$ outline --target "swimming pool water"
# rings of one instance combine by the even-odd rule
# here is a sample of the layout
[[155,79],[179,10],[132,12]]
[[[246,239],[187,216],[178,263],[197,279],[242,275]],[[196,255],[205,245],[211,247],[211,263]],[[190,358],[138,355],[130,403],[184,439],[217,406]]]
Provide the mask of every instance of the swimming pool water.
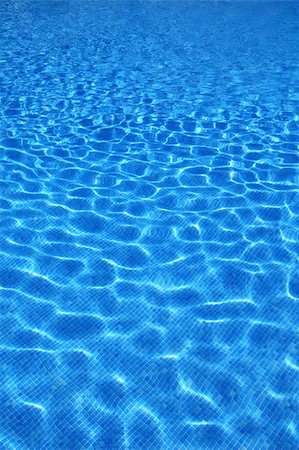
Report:
[[299,404],[298,283],[299,201],[298,187],[299,71],[299,2],[225,1],[1,0],[0,5],[0,405],[0,449],[127,449],[132,450],[265,449],[299,449],[298,420]]

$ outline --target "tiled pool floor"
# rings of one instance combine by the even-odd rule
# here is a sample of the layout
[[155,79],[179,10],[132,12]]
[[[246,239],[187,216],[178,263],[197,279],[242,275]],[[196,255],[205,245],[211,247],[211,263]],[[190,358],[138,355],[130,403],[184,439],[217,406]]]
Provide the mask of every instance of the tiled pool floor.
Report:
[[299,98],[298,77],[299,2],[163,1],[1,0],[0,7],[0,437],[0,449],[86,449],[173,450],[226,449],[289,450],[298,449],[298,388],[299,366],[298,339],[298,244],[299,240],[298,149]]

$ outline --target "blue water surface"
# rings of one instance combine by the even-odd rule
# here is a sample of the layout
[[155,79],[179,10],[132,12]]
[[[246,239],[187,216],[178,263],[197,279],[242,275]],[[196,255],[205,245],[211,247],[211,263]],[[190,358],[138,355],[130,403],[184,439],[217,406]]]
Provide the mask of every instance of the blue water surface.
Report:
[[62,449],[196,450],[200,449],[271,450],[299,449],[299,375],[298,312],[299,196],[299,1],[278,1],[32,0],[0,0],[0,449]]

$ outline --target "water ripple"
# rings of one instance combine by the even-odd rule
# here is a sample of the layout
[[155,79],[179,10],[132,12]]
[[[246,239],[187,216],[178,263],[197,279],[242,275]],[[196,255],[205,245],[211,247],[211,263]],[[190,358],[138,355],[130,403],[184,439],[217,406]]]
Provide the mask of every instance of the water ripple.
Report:
[[0,111],[0,332],[1,390],[0,448],[10,449],[183,449],[298,449],[299,377],[298,316],[299,285],[298,130],[298,6],[293,2],[262,3],[180,2],[173,4],[149,1],[103,2],[7,0],[0,3]]

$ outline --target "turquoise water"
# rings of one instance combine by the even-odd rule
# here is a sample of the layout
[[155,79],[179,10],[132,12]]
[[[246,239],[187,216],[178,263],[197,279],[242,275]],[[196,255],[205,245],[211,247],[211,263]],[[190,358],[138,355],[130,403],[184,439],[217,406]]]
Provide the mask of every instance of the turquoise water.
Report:
[[299,140],[299,2],[225,1],[157,1],[1,0],[0,9],[0,449],[71,449],[188,450],[209,449],[286,450],[299,448],[298,420],[299,352],[298,344]]

